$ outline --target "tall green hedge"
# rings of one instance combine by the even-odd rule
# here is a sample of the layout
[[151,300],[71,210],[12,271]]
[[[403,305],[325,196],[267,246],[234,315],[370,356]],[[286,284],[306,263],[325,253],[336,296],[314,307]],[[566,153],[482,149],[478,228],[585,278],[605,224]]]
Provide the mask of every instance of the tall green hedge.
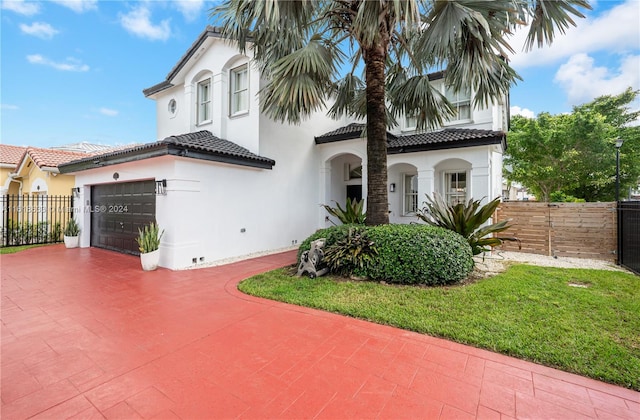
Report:
[[[415,225],[389,225],[358,227],[365,230],[378,252],[372,263],[354,274],[368,277],[373,280],[383,280],[391,283],[404,284],[439,285],[451,284],[464,279],[470,274],[474,265],[470,246],[464,238],[456,233],[442,228],[417,224]],[[310,248],[310,241],[325,237],[329,246],[348,234],[350,225],[342,225],[316,231],[300,245],[299,255]]]

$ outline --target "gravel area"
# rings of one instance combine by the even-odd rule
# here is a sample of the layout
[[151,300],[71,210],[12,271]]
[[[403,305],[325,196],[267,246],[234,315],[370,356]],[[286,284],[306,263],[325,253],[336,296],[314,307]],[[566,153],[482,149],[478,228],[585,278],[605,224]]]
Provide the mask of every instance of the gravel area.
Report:
[[534,254],[493,250],[495,251],[474,257],[476,264],[476,270],[484,276],[490,276],[505,270],[508,263],[513,262],[524,263],[542,266],[564,268],[572,268],[595,269],[619,271],[627,271],[618,266],[613,262],[601,260],[566,257],[554,257]]

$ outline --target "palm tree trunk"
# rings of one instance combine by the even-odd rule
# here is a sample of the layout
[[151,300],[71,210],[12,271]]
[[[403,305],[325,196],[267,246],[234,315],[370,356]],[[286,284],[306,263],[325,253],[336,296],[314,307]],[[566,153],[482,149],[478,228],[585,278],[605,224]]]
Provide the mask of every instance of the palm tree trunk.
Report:
[[386,37],[381,36],[380,43],[369,48],[363,53],[366,70],[367,134],[367,212],[366,225],[372,225],[389,224],[387,182],[387,151],[385,89],[385,81]]

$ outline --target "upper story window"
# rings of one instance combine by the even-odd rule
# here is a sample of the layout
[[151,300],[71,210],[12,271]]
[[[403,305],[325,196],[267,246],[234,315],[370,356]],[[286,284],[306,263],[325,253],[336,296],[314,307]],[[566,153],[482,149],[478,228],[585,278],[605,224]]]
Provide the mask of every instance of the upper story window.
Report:
[[409,131],[416,130],[417,124],[417,118],[414,116],[405,116],[404,129],[404,131]]
[[452,121],[471,120],[471,93],[469,89],[465,89],[456,93],[452,88],[447,87],[445,90],[445,95],[448,101],[452,104],[454,109],[457,113],[448,121]]
[[198,83],[197,92],[197,117],[197,123],[200,124],[207,122],[211,120],[211,79],[209,78]]
[[171,99],[168,104],[168,111],[170,115],[171,116],[175,116],[177,109],[177,103],[175,99]]
[[230,79],[231,79],[230,94],[230,115],[234,115],[242,113],[248,112],[249,108],[248,74],[248,67],[246,64],[231,70]]

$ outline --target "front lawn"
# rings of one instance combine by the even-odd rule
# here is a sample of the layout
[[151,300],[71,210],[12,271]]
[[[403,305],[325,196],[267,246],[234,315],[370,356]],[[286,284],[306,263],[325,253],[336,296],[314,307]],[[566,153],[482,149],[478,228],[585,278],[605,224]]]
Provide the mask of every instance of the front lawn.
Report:
[[340,278],[326,277],[314,279],[292,277],[290,268],[272,271],[243,281],[238,288],[248,294],[325,310],[444,338],[528,360],[640,391],[640,278],[624,272],[578,269],[563,269],[522,265],[514,265],[500,275],[462,286],[438,287],[393,286],[372,282],[346,281]]
[[22,251],[28,249],[45,246],[52,245],[50,244],[34,244],[32,245],[24,245],[16,246],[4,247],[0,247],[0,255],[6,254],[10,254]]

